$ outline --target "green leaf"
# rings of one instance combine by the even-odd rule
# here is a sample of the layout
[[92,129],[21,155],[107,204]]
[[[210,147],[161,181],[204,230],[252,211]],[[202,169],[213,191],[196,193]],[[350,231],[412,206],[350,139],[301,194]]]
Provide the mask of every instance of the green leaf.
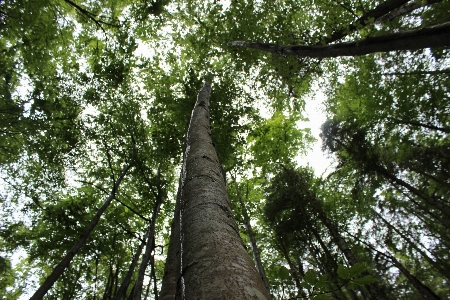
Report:
[[361,278],[357,278],[352,281],[355,285],[364,285],[372,283],[377,281],[377,279],[368,275]]
[[346,266],[340,265],[339,264],[337,271],[338,274],[340,278],[345,279],[350,279],[352,277],[350,273],[350,269],[345,267]]
[[320,290],[326,287],[327,285],[327,281],[329,277],[328,274],[323,274],[325,275],[320,276],[315,286],[315,288],[316,290]]
[[358,276],[359,275],[365,271],[366,271],[367,267],[367,264],[362,262],[358,263],[357,263],[350,268],[349,271],[350,277]]
[[286,267],[282,266],[281,268],[280,266],[279,273],[280,279],[285,280],[289,278],[290,277],[290,273],[288,269]]
[[314,272],[313,270],[308,270],[305,275],[304,278],[306,282],[312,285],[314,285],[317,281],[317,276]]

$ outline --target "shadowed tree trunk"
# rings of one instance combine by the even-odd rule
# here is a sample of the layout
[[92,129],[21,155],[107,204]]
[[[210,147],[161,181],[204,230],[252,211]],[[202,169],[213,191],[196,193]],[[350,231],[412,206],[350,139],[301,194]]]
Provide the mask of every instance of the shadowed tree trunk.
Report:
[[430,288],[425,285],[412,274],[393,256],[389,256],[390,259],[393,263],[400,271],[418,291],[424,299],[435,300],[440,300],[441,298],[433,292]]
[[177,290],[176,299],[269,299],[270,297],[258,272],[242,243],[237,226],[234,220],[229,201],[221,167],[212,141],[211,134],[209,111],[209,96],[212,84],[206,82],[198,95],[191,117],[186,138],[186,147],[182,169],[180,207],[180,235],[178,243],[180,244],[180,259],[177,263]]
[[81,248],[86,242],[90,234],[93,230],[97,224],[100,218],[115,197],[116,192],[120,184],[125,176],[132,166],[132,162],[123,168],[122,172],[119,177],[114,184],[114,185],[108,198],[104,203],[99,209],[91,221],[86,227],[82,233],[79,239],[76,243],[68,252],[61,262],[56,266],[52,272],[33,295],[29,300],[39,300],[43,298],[48,291],[69,265],[72,260]]

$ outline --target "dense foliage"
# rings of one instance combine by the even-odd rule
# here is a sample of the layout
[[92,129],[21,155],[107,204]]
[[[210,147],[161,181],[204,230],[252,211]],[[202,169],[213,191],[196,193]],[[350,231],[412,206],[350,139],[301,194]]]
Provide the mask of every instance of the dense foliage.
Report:
[[[231,42],[262,43],[283,46],[324,46],[376,37],[380,40],[389,34],[448,24],[450,1],[365,0],[245,1],[137,1],[7,0],[0,2],[0,294],[1,299],[28,299],[78,240],[105,202],[105,210],[74,258],[47,294],[46,299],[120,299],[119,290],[128,272],[130,285],[124,284],[123,298],[132,297],[145,244],[152,249],[144,264],[142,298],[156,299],[161,288],[185,135],[193,105],[206,74],[214,74],[211,102],[212,137],[228,180],[229,195],[242,238],[253,258],[260,261],[274,299],[446,299],[450,293],[450,90],[450,53],[446,46],[333,58],[316,58],[289,56],[255,49],[232,46]],[[299,166],[298,157],[307,153],[315,141],[310,129],[300,127],[307,118],[305,111],[306,101],[314,101],[319,91],[324,92],[323,108],[327,116],[321,136],[324,154],[334,162],[330,172],[315,175],[312,161],[309,166]]]

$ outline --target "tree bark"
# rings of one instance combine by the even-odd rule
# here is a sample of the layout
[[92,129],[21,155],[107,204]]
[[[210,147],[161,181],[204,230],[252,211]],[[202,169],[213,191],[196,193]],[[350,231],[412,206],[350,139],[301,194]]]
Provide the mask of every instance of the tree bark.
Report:
[[266,288],[269,294],[270,292],[269,285],[263,265],[261,259],[259,249],[257,245],[254,233],[252,227],[250,223],[250,219],[238,185],[234,176],[230,173],[231,176],[236,189],[238,198],[242,209],[242,214],[244,221],[248,237],[249,237],[252,251],[256,266]]
[[180,245],[181,259],[179,263],[176,299],[269,299],[270,297],[259,274],[247,252],[240,238],[238,229],[233,217],[221,168],[211,137],[209,110],[209,96],[212,84],[206,82],[198,95],[196,103],[192,113],[186,139],[187,143],[182,169],[180,207]]
[[74,257],[86,242],[90,234],[93,230],[97,224],[100,218],[115,197],[116,192],[120,184],[125,176],[132,166],[132,162],[123,168],[122,172],[117,180],[114,185],[108,198],[104,203],[98,210],[94,217],[86,227],[82,233],[79,239],[74,246],[70,249],[66,255],[42,284],[39,288],[33,295],[29,300],[39,300],[43,298],[48,291],[62,274],[66,268],[67,268]]
[[235,41],[227,44],[231,46],[237,46],[256,49],[284,56],[312,57],[315,58],[325,58],[345,56],[357,56],[380,52],[385,52],[403,50],[417,50],[425,48],[429,48],[450,46],[450,21],[443,24],[401,32],[371,37],[359,41],[347,42],[324,46],[315,45],[311,46],[304,45],[282,46],[274,44],[254,42],[255,43],[247,43],[243,41]]

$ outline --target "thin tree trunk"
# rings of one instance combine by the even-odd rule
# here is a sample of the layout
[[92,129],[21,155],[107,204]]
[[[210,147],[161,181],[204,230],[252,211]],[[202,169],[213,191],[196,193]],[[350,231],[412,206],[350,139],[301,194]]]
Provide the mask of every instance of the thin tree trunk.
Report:
[[[157,279],[155,271],[155,265],[154,256],[153,254],[150,258],[151,270],[151,276],[153,280],[154,298],[156,300],[158,300],[158,292]],[[146,296],[147,299],[149,289],[147,289]]]
[[408,280],[421,295],[424,299],[431,300],[440,300],[441,298],[437,295],[427,286],[422,283],[419,279],[409,272],[409,270],[404,267],[392,254],[387,254],[383,252],[377,250],[373,247],[367,243],[358,239],[361,242],[374,251],[382,255],[391,261]]
[[[345,286],[340,284],[339,279],[337,275],[337,270],[338,266],[336,260],[332,255],[330,251],[315,228],[311,227],[310,229],[316,239],[323,250],[326,258],[326,260],[322,259],[324,271],[329,274],[330,278],[334,281],[338,288],[333,286],[332,290],[336,293],[336,296],[343,299],[347,299],[347,298],[341,289]],[[356,300],[359,298],[353,298],[355,295],[354,291],[353,293],[350,293],[350,297],[354,300]]]
[[[177,195],[177,200],[174,212],[174,216],[173,221],[171,227],[171,233],[169,242],[167,255],[159,299],[164,300],[174,300],[176,295],[178,274],[176,266],[176,262],[180,256],[179,242],[180,238],[179,232],[180,228],[180,212],[179,197]],[[178,194],[180,194],[180,187],[179,189]],[[180,186],[181,188],[181,179],[180,181]]]
[[236,178],[230,173],[230,174],[236,189],[238,198],[242,209],[242,214],[244,221],[248,237],[249,237],[252,251],[256,266],[262,279],[265,286],[270,295],[270,290],[269,285],[263,265],[261,259],[259,249],[257,245],[254,233],[251,225],[249,216],[244,202],[242,196],[240,189],[236,181]]
[[[427,128],[433,130],[440,131],[446,133],[450,133],[450,129],[448,128],[444,128],[431,125],[418,122],[411,120],[404,120],[393,118],[388,118],[388,119],[398,123],[401,124],[414,126]],[[447,69],[448,73],[450,73],[450,69]]]
[[448,279],[450,280],[450,270],[446,270],[449,268],[447,267],[442,267],[447,265],[446,263],[439,260],[437,262],[435,261],[430,257],[429,257],[427,253],[419,247],[415,241],[413,241],[397,228],[394,225],[373,209],[371,209],[374,214],[378,218],[389,228],[395,232],[411,247],[421,254],[421,255],[427,262]]
[[295,266],[290,257],[288,251],[282,241],[278,237],[274,237],[276,238],[276,242],[275,242],[278,246],[279,249],[285,258],[289,266],[289,272],[293,278],[295,282],[297,288],[298,294],[301,298],[307,298],[307,296],[301,284],[301,278],[303,278],[303,274],[299,274],[298,268]]
[[180,275],[177,281],[177,292],[176,299],[269,299],[270,297],[258,272],[244,247],[239,235],[239,231],[233,217],[221,168],[211,137],[209,110],[209,96],[212,84],[206,82],[198,95],[196,103],[193,109],[186,139],[187,143],[182,170],[182,182],[180,204],[180,243],[181,259],[178,263]]
[[402,72],[397,72],[381,73],[381,75],[390,76],[402,76],[421,75],[444,75],[450,73],[450,68],[446,68],[446,69],[431,71],[422,71]]
[[[317,265],[322,274],[329,274],[326,264],[323,263],[322,256],[318,257],[318,254],[320,254],[320,250],[316,248],[316,246],[310,241],[309,240],[308,247],[309,251]],[[343,294],[340,288],[336,289],[336,288],[332,283],[331,281],[327,281],[327,285],[328,289],[332,295],[334,300],[345,300],[349,299],[344,295],[344,298],[342,298],[342,294]],[[336,291],[340,291],[341,296],[338,295],[340,294]]]
[[311,46],[304,45],[282,46],[274,44],[253,42],[255,43],[247,43],[243,41],[235,41],[227,44],[231,46],[237,46],[256,49],[284,56],[312,57],[315,58],[325,58],[345,56],[357,56],[380,52],[385,52],[401,50],[417,50],[425,48],[441,47],[450,46],[450,21],[443,24],[401,32],[371,37],[358,41],[342,43],[324,46],[315,45]]
[[[341,235],[338,230],[336,226],[326,215],[319,201],[315,197],[311,197],[315,209],[318,214],[319,219],[323,222],[328,229],[334,241],[342,252],[351,266],[355,265],[358,261],[356,257],[348,246],[347,242]],[[382,297],[384,299],[388,299],[387,295],[383,295],[381,288],[376,283],[372,283],[364,287],[366,287],[370,295],[370,299],[378,299],[378,297]],[[366,271],[361,274],[365,276],[371,275]]]
[[29,300],[38,300],[42,299],[55,282],[61,275],[81,248],[86,242],[90,234],[93,230],[97,224],[100,218],[115,197],[116,192],[120,184],[125,176],[132,166],[132,163],[125,166],[116,182],[115,183],[108,198],[104,203],[99,209],[91,221],[86,227],[82,233],[79,239],[62,260],[54,269],[52,272],[33,295]]
[[431,300],[440,300],[441,298],[432,291],[429,287],[425,285],[407,270],[394,256],[389,256],[389,257],[393,263],[400,271],[418,291],[424,299]]
[[149,227],[149,232],[146,245],[146,250],[143,257],[139,270],[134,293],[134,300],[140,300],[141,298],[143,282],[145,274],[145,271],[148,265],[150,259],[151,253],[154,247],[155,223],[160,211],[160,207],[163,201],[163,197],[160,182],[160,177],[161,175],[158,169],[158,173],[157,198],[154,207],[152,215],[151,223]]
[[120,300],[125,293],[128,288],[130,282],[138,261],[146,242],[145,242],[148,236],[149,232],[149,230],[147,230],[143,240],[140,244],[133,258],[132,263],[131,263],[128,271],[121,284],[119,289],[114,298],[114,300]]
[[441,211],[446,217],[450,218],[450,207],[446,205],[440,201],[421,191],[399,178],[392,174],[382,167],[378,167],[375,171],[386,177],[386,178],[394,183],[399,185],[405,188],[413,194],[424,200],[428,204]]

